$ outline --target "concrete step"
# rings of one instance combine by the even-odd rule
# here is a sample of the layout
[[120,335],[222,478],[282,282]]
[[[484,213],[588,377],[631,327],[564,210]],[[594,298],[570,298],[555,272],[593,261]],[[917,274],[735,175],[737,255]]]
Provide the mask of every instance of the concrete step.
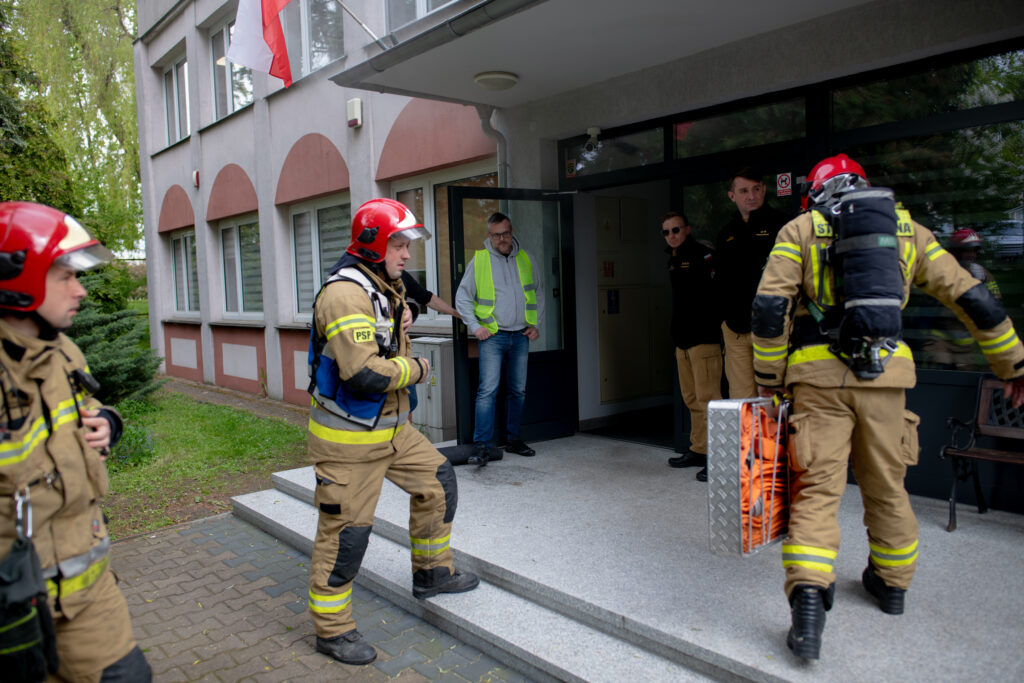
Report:
[[[469,593],[444,595],[425,601],[412,598],[407,530],[379,518],[356,581],[419,617],[536,680],[579,681],[712,681],[698,666],[697,670],[660,656],[519,595],[514,590],[496,584],[486,572],[481,572],[481,587]],[[233,498],[234,514],[309,555],[312,550],[318,515],[312,504],[312,488],[301,483],[307,478],[312,481],[311,467],[275,475],[274,483],[281,489],[266,490]],[[455,549],[457,566],[477,572],[477,567]]]
[[[556,588],[494,562],[481,553],[468,553],[460,547],[460,539],[464,539],[465,534],[453,533],[452,546],[458,566],[474,572],[487,582],[563,615],[574,621],[672,661],[686,668],[700,671],[717,678],[735,678],[758,680],[771,680],[771,676],[717,652],[712,652],[691,642],[643,623],[628,615],[604,608],[586,599]],[[408,547],[408,497],[396,487],[386,482],[376,509],[374,533],[404,547]],[[314,499],[315,475],[311,466],[273,473],[272,481],[277,489],[311,505]]]

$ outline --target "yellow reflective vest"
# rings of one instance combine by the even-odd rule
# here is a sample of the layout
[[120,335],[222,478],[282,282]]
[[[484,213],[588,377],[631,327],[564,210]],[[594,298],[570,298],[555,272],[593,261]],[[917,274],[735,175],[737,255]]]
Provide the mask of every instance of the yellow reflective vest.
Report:
[[[484,249],[474,252],[474,278],[476,289],[474,304],[474,313],[481,326],[493,334],[500,328],[493,315],[496,303],[495,289],[491,264],[491,256],[489,250]],[[520,284],[525,301],[525,321],[528,325],[536,327],[538,323],[538,309],[536,287],[533,277],[532,263],[524,250],[519,250],[515,257]]]

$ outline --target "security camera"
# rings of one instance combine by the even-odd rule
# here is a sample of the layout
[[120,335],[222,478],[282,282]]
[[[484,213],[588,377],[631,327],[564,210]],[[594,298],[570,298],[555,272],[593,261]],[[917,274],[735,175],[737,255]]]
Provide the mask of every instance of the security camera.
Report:
[[587,141],[584,144],[583,148],[585,152],[590,153],[596,150],[598,143],[598,136],[602,130],[598,127],[588,127],[586,132],[589,137]]

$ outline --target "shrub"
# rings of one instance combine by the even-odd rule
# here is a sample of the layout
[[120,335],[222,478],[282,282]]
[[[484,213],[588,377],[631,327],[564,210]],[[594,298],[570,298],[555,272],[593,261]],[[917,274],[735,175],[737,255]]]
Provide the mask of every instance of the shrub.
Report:
[[155,406],[146,401],[131,399],[125,399],[116,405],[124,420],[124,429],[120,441],[112,448],[107,460],[107,466],[111,473],[137,466],[153,458],[156,453],[151,436],[145,428],[138,425],[138,417],[155,410]]
[[138,289],[137,281],[124,266],[115,265],[81,276],[82,283],[89,292],[67,333],[79,346],[88,360],[91,373],[102,386],[96,397],[106,403],[117,403],[127,398],[138,399],[152,392],[163,383],[155,381],[155,373],[162,359],[149,347],[149,330],[148,319],[145,313],[126,309],[129,297]]

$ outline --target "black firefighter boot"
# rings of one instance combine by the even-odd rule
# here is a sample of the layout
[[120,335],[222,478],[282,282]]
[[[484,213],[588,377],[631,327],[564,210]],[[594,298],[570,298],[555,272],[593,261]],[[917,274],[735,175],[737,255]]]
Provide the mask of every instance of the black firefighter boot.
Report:
[[802,584],[794,587],[789,599],[791,610],[792,625],[787,635],[787,646],[799,657],[815,660],[819,659],[822,636],[826,619],[826,611],[831,608],[834,594],[834,584],[826,590],[815,586]]
[[455,570],[453,573],[445,567],[438,567],[431,569],[422,569],[415,572],[413,576],[413,597],[420,599],[429,598],[441,593],[459,593],[474,590],[479,584],[479,578],[474,573]]
[[364,665],[373,662],[377,655],[373,646],[367,642],[357,630],[353,630],[333,638],[316,638],[316,651],[327,655],[343,663],[351,665]]
[[862,574],[862,586],[878,601],[880,609],[886,614],[899,615],[904,613],[905,590],[887,585],[876,573],[874,567],[870,562]]

